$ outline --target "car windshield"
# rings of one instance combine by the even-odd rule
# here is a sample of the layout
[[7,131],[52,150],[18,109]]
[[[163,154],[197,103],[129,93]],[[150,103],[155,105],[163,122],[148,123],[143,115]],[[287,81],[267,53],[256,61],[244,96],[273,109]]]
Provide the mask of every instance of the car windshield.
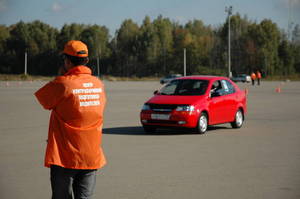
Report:
[[159,94],[164,95],[185,95],[189,96],[202,95],[204,94],[206,90],[208,85],[208,81],[206,80],[185,79],[180,79],[178,80],[174,80],[169,83],[160,90]]

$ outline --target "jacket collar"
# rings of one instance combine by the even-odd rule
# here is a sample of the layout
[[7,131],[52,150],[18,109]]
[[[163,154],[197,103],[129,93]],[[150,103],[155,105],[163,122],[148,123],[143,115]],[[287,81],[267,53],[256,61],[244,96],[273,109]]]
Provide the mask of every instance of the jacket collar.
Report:
[[72,68],[67,71],[68,72],[64,74],[66,75],[70,75],[79,74],[91,74],[91,69],[86,66],[82,65],[78,66]]

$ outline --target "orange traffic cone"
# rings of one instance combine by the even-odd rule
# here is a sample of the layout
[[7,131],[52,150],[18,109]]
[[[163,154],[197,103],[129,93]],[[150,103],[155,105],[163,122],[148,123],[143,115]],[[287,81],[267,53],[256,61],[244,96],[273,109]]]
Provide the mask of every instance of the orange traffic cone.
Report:
[[281,88],[279,86],[274,90],[278,93],[281,93]]
[[247,96],[249,92],[247,88],[245,89],[245,93]]

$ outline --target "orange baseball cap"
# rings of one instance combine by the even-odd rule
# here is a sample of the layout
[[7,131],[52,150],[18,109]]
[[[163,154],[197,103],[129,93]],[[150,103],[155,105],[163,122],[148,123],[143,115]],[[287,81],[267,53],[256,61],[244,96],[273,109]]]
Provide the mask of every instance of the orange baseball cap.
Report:
[[63,53],[67,54],[71,56],[80,57],[87,57],[88,55],[88,50],[87,46],[83,42],[76,40],[71,40],[67,42],[64,47]]

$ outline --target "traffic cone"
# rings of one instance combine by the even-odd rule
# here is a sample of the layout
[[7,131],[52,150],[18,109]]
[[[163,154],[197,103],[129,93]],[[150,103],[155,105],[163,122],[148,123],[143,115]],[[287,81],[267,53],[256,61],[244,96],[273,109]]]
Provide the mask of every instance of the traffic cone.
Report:
[[245,93],[247,96],[249,92],[247,88],[245,89]]
[[281,88],[279,86],[274,90],[278,93],[281,93]]

